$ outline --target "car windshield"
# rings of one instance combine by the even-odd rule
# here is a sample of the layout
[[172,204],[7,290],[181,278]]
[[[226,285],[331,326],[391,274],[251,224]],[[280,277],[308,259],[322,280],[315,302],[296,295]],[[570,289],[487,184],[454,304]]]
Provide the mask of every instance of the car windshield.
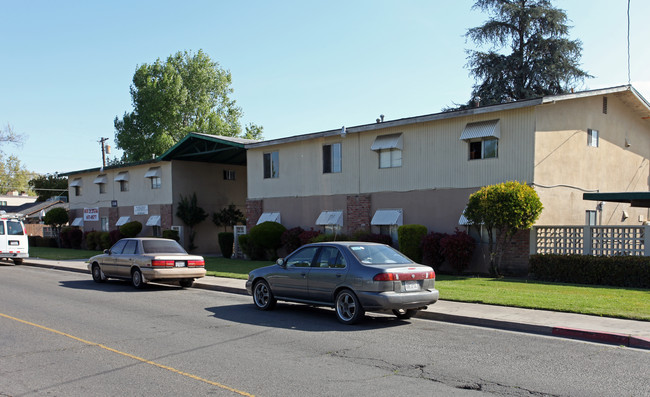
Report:
[[152,254],[157,253],[167,253],[184,254],[188,254],[176,241],[160,239],[161,240],[143,240],[142,243],[144,253]]
[[383,245],[351,245],[349,248],[352,253],[364,264],[412,264],[413,262],[405,256],[391,247]]

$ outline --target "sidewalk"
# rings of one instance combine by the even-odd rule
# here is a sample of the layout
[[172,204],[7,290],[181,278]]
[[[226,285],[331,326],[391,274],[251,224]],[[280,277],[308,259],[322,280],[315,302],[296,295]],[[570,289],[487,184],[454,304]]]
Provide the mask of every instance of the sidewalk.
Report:
[[[553,336],[557,336],[645,349],[650,349],[650,322],[639,321],[557,312],[458,302],[441,300],[417,314],[417,318],[507,330]],[[193,287],[203,289],[242,294],[247,294],[244,280],[208,276],[195,281]],[[90,275],[87,269],[87,264],[82,260],[70,260],[62,261],[27,258],[23,265],[84,273]]]

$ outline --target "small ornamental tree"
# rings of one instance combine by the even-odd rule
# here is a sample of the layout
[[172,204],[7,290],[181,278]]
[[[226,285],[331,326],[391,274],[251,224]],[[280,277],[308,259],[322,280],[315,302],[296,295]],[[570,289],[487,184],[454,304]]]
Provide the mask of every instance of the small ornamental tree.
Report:
[[228,207],[224,208],[219,212],[213,214],[212,218],[213,222],[216,226],[224,226],[224,232],[227,231],[227,227],[233,227],[238,224],[245,224],[246,219],[242,211],[238,209],[235,204],[230,204]]
[[43,222],[48,225],[51,226],[57,239],[57,245],[61,248],[61,243],[60,234],[62,226],[68,223],[69,219],[68,213],[65,209],[61,207],[57,207],[52,209],[47,212],[43,218]]
[[200,223],[208,217],[208,215],[202,208],[198,206],[196,193],[194,193],[190,196],[185,197],[181,194],[180,199],[177,207],[176,216],[180,218],[189,229],[189,244],[188,251],[191,251],[197,248],[194,244],[195,234],[194,227]]
[[470,223],[476,227],[484,226],[488,234],[488,245],[490,270],[495,277],[500,275],[499,269],[504,249],[518,231],[530,229],[538,218],[543,208],[541,201],[533,188],[524,183],[511,181],[503,183],[484,187],[471,195],[464,214]]

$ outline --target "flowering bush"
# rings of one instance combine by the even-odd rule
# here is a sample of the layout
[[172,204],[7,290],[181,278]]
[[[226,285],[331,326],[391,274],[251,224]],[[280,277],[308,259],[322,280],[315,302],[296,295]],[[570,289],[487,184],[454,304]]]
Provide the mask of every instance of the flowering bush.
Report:
[[445,233],[432,232],[423,237],[422,242],[422,263],[432,267],[437,270],[438,267],[444,262],[445,258],[441,250],[441,240],[444,238],[449,236],[449,234]]
[[446,236],[440,240],[441,252],[444,256],[449,264],[459,273],[465,270],[469,265],[476,245],[476,241],[465,232],[456,229],[454,234]]

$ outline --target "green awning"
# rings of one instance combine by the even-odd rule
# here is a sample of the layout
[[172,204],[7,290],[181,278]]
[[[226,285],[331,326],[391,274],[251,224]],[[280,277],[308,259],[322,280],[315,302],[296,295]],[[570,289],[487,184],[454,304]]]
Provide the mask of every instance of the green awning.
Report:
[[585,200],[610,202],[629,203],[633,207],[639,207],[650,208],[650,192],[614,192],[610,193],[583,193],[583,199]]

